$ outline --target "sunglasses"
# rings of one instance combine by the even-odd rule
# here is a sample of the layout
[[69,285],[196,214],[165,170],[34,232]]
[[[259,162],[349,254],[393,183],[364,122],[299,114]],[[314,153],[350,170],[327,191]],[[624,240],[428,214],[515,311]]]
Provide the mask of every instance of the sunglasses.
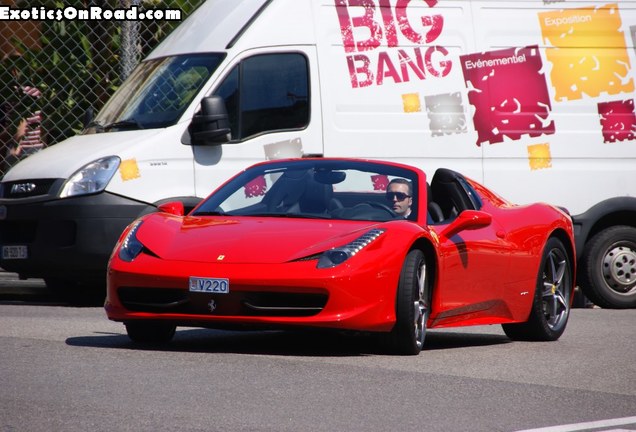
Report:
[[411,196],[401,192],[387,192],[386,195],[386,199],[391,202],[397,199],[397,201],[402,201]]

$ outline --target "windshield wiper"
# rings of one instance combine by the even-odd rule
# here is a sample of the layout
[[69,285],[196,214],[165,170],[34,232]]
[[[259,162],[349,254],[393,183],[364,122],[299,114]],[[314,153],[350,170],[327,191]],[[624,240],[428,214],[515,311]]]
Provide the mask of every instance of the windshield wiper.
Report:
[[100,123],[96,121],[91,121],[85,126],[84,127],[84,131],[86,131],[90,129],[94,129],[95,131],[95,133],[103,132],[104,130],[104,126]]
[[107,131],[114,128],[121,129],[129,129],[131,128],[144,129],[143,125],[140,122],[133,118],[129,119],[118,121],[114,122],[104,126],[102,129]]

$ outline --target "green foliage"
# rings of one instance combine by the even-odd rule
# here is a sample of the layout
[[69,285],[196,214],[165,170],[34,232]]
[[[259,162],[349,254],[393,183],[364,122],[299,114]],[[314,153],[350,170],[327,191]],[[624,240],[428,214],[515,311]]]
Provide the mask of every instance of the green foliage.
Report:
[[[117,46],[113,37],[117,30],[113,22],[102,22],[62,21],[58,22],[42,21],[40,27],[39,47],[30,48],[16,38],[11,41],[19,54],[3,60],[1,67],[11,75],[10,86],[3,85],[1,97],[11,105],[11,120],[12,125],[31,115],[36,104],[43,114],[42,128],[45,141],[50,144],[61,141],[81,128],[83,113],[92,105],[103,104],[118,83],[117,70]],[[37,99],[24,95],[18,90],[24,86],[34,86],[43,94]],[[60,5],[45,2],[44,6],[55,7]]]
[[[49,145],[59,142],[81,130],[85,111],[90,108],[97,112],[121,83],[120,49],[121,37],[121,21],[40,21],[39,47],[30,48],[16,39],[11,40],[19,55],[0,60],[0,96],[4,104],[9,130],[14,130],[18,123],[38,109],[43,113],[42,128],[45,142]],[[179,23],[165,22],[143,22],[140,31],[141,57],[145,56]],[[186,0],[142,2],[141,8],[179,8],[186,14],[194,9],[194,2]],[[23,8],[44,6],[50,8],[74,6],[80,9],[87,7],[83,1],[70,0],[63,3],[50,0],[36,2],[30,0],[17,3],[17,7]],[[41,98],[26,97],[20,89],[24,86],[34,86],[42,92]],[[122,7],[121,3],[110,0],[94,3],[103,7],[112,8]]]

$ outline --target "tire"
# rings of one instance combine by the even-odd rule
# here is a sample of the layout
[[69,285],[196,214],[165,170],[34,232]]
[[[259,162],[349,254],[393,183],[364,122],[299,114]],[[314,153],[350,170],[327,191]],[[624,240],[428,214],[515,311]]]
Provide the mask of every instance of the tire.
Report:
[[528,320],[524,323],[506,324],[502,325],[504,331],[509,338],[515,340],[538,341],[555,341],[562,335],[566,327],[570,312],[571,298],[573,286],[572,264],[566,250],[561,241],[551,237],[545,245],[539,269],[533,302]]
[[629,226],[614,226],[601,231],[593,236],[586,245],[580,261],[579,277],[578,281],[587,297],[595,304],[604,308],[622,309],[636,308],[636,228]]
[[413,250],[408,253],[402,268],[398,285],[396,300],[396,324],[388,336],[389,349],[395,353],[405,355],[418,355],[423,347],[426,334],[426,326],[430,311],[430,291],[426,268],[426,261],[422,250]]
[[170,342],[176,333],[176,326],[169,323],[157,322],[130,322],[124,323],[129,337],[133,342],[140,343],[160,344]]

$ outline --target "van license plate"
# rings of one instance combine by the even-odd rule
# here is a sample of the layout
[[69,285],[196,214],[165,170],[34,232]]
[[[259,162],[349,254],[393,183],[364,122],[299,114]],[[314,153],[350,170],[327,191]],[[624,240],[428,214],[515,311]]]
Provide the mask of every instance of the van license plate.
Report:
[[6,260],[13,259],[27,259],[27,246],[23,245],[13,245],[9,246],[2,246],[2,258]]
[[193,277],[189,277],[189,290],[192,292],[197,292],[219,294],[229,294],[229,279],[219,278],[211,278]]

